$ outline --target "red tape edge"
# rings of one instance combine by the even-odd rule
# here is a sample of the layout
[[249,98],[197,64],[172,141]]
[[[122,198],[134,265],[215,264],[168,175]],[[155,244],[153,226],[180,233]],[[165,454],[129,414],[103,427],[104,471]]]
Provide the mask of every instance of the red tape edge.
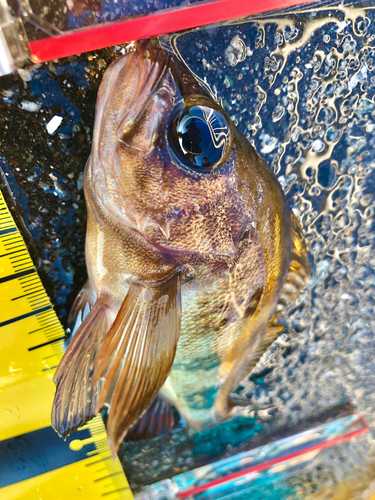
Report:
[[56,37],[51,37],[29,42],[29,46],[31,54],[31,60],[36,63],[57,59],[140,39],[146,38],[225,21],[311,2],[312,0],[249,0],[212,0],[199,4],[157,12],[146,16],[107,24],[101,24],[95,27],[85,28]]
[[350,433],[323,442],[274,459],[245,469],[222,478],[217,479],[202,485],[177,493],[178,499],[183,499],[202,492],[212,487],[232,480],[253,472],[265,471],[275,465],[309,453],[316,450],[322,450],[331,447],[365,433],[370,430],[364,418],[360,416],[360,420],[364,427]]

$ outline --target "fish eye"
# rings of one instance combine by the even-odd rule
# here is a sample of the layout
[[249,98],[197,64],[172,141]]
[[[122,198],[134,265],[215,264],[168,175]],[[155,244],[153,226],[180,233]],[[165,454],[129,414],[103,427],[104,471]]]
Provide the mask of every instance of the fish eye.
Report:
[[227,160],[231,144],[231,130],[228,122],[225,117],[218,109],[202,105],[193,105],[182,108],[178,107],[172,114],[168,130],[168,141],[172,157],[178,162],[196,171],[203,172],[207,172],[222,165]]

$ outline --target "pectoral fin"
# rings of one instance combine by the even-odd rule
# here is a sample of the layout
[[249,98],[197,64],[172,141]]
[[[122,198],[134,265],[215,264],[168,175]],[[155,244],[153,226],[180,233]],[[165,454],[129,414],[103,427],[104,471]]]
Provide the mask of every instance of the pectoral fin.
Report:
[[66,352],[55,373],[54,380],[57,387],[52,410],[52,425],[61,437],[65,437],[96,415],[97,401],[100,390],[101,381],[90,385],[91,371],[90,366],[98,351],[100,343],[110,327],[111,313],[109,308],[104,300],[99,299],[81,325],[70,343]]
[[181,316],[180,274],[176,273],[166,280],[156,284],[145,284],[134,281],[131,285],[127,295],[111,328],[106,336],[92,365],[94,373],[92,385],[102,380],[101,392],[97,402],[97,412],[105,405],[110,407],[107,430],[113,452],[116,452],[127,431],[147,409],[154,399],[165,381],[171,369],[175,354],[180,330]]
[[71,335],[74,335],[78,328],[94,305],[96,301],[96,297],[94,292],[88,279],[77,296],[69,313],[68,320],[68,326],[72,332]]

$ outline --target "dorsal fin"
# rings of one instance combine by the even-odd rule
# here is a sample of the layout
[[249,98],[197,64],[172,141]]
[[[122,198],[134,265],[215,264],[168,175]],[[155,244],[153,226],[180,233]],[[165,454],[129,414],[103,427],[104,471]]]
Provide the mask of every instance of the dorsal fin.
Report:
[[302,231],[295,216],[292,211],[291,215],[290,226],[292,245],[292,249],[289,269],[284,281],[284,282],[275,313],[269,323],[275,323],[276,319],[287,306],[294,301],[299,292],[304,288],[311,273],[311,269],[307,253],[306,245]]
[[298,294],[307,283],[311,271],[307,253],[306,245],[302,231],[295,216],[292,211],[291,215],[290,226],[292,245],[290,264],[288,272],[285,278],[275,313],[273,314],[268,323],[265,333],[256,349],[251,354],[248,367],[250,373],[255,367],[258,362],[265,352],[276,339],[286,328],[277,321],[281,313],[289,304],[293,302]]
[[[283,285],[275,312],[269,320],[267,326],[260,327],[258,331],[252,332],[252,336],[253,342],[245,349],[236,362],[237,366],[242,368],[242,375],[250,374],[268,348],[285,329],[277,320],[283,310],[293,301],[304,286],[305,286],[310,275],[310,264],[307,255],[307,250],[302,231],[293,212],[291,213],[290,228],[292,244],[289,269],[284,279]],[[225,402],[222,398],[215,403],[218,413],[225,414],[225,405],[228,409],[234,405],[229,396],[230,392],[234,391],[238,384],[240,371],[238,369],[237,378],[234,374],[226,380],[228,397]],[[236,369],[232,371],[236,373]]]

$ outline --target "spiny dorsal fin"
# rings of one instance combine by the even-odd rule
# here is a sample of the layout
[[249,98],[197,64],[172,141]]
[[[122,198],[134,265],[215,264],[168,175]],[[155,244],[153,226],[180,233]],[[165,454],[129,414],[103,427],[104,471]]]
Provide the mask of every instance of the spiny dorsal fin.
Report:
[[277,322],[277,318],[285,308],[293,301],[304,286],[305,286],[310,275],[310,264],[307,255],[306,245],[302,231],[295,216],[292,211],[291,215],[290,226],[292,245],[292,249],[289,270],[284,280],[283,286],[275,313],[269,320],[265,333],[256,349],[250,354],[248,367],[249,373],[251,372],[265,352],[281,333],[284,331],[285,327]]
[[[265,352],[284,330],[284,326],[278,323],[277,319],[285,308],[293,301],[304,286],[305,286],[310,275],[310,264],[308,259],[306,246],[303,234],[301,229],[293,212],[291,215],[290,226],[292,245],[289,270],[284,280],[283,285],[275,313],[269,320],[267,326],[262,328],[257,332],[252,332],[252,337],[253,341],[240,357],[237,361],[238,366],[243,365],[242,374],[247,377],[255,367]],[[237,386],[237,381],[233,376],[228,385],[228,392],[235,390]],[[229,400],[228,404],[231,404]]]
[[291,216],[290,225],[292,244],[292,249],[289,269],[284,281],[283,287],[279,299],[275,314],[271,321],[274,321],[288,305],[294,301],[298,294],[306,284],[311,272],[310,264],[308,259],[306,245],[302,231],[294,214],[292,212]]

